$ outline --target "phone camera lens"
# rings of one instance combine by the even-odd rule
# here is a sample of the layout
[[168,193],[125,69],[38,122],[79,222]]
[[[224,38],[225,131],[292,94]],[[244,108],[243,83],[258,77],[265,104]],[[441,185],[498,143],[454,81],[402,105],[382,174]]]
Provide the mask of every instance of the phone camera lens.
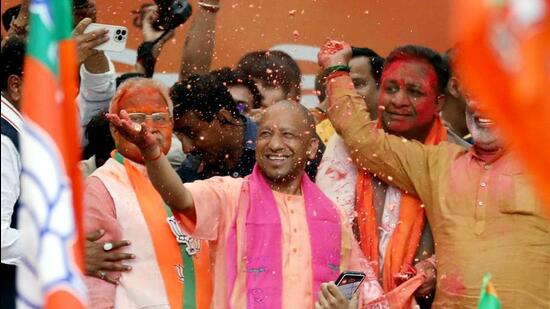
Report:
[[119,29],[120,30],[116,30],[116,34],[119,35],[121,34],[121,30]]
[[122,41],[123,37],[120,35],[116,37],[118,38],[117,39],[120,41]]
[[126,35],[126,30],[121,30],[121,34],[124,35]]

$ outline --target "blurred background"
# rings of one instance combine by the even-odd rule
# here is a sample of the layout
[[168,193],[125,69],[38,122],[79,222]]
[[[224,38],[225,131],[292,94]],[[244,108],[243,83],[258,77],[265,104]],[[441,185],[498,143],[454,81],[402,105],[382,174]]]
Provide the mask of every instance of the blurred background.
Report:
[[[302,103],[309,107],[317,104],[317,99],[313,93],[315,75],[317,71],[316,56],[319,46],[328,38],[345,40],[355,46],[370,47],[384,57],[395,46],[409,43],[425,45],[440,51],[444,51],[451,46],[448,29],[451,1],[447,0],[424,0],[418,1],[400,0],[250,0],[221,0],[217,19],[215,51],[212,69],[234,65],[245,52],[261,49],[276,49],[285,51],[295,58],[301,67],[303,75],[302,94]],[[118,74],[131,70],[136,58],[136,50],[142,39],[141,30],[132,25],[135,16],[132,11],[138,10],[142,4],[154,2],[146,1],[97,0],[97,23],[124,25],[129,29],[129,40],[125,52],[108,54],[116,64]],[[185,24],[177,28],[175,37],[165,45],[155,70],[155,77],[170,85],[176,80],[186,33],[192,23],[197,11],[197,0],[189,0],[195,12]],[[2,13],[8,8],[19,3],[19,0],[3,0],[2,5]]]

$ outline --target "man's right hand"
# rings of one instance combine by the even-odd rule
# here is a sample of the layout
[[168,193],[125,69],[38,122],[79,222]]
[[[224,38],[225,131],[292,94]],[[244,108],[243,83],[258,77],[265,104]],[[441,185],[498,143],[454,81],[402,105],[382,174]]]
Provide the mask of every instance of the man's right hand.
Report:
[[104,29],[99,29],[92,31],[88,33],[84,33],[85,29],[92,23],[92,18],[83,18],[77,25],[73,31],[73,38],[76,42],[79,60],[79,63],[83,63],[89,57],[96,54],[100,53],[100,51],[93,49],[96,47],[108,41],[109,37],[107,36],[108,30]]
[[135,259],[135,254],[112,251],[131,244],[128,240],[113,241],[104,243],[96,242],[106,233],[102,230],[98,230],[96,231],[90,232],[86,235],[85,258],[86,272],[88,276],[93,276],[114,284],[118,284],[118,278],[115,278],[108,274],[108,272],[116,271],[117,272],[131,270],[131,266],[122,264],[123,260]]
[[348,65],[349,61],[352,56],[352,51],[351,47],[348,43],[339,41],[332,40],[328,40],[321,48],[318,54],[318,64],[324,69],[337,65]]
[[154,136],[152,132],[145,123],[141,124],[135,123],[130,119],[128,114],[125,110],[121,110],[119,114],[109,113],[106,114],[106,117],[115,128],[127,141],[131,142],[137,146],[142,152],[142,153],[155,148],[155,146],[159,146],[157,141]]

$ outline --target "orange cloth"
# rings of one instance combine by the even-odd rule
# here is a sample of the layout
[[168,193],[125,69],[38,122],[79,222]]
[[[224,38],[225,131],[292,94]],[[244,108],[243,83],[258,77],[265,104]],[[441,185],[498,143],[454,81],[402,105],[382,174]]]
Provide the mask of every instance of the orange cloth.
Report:
[[549,283],[550,265],[550,226],[548,219],[543,216],[542,209],[547,206],[540,201],[533,190],[529,177],[512,153],[506,152],[490,161],[486,161],[472,149],[468,150],[452,143],[442,142],[437,145],[425,145],[416,141],[404,142],[402,138],[388,134],[376,128],[376,122],[364,122],[369,116],[362,97],[355,93],[350,76],[340,76],[329,83],[329,116],[336,130],[344,140],[358,169],[367,169],[382,178],[386,177],[393,186],[419,197],[425,204],[424,208],[433,234],[437,256],[437,284],[433,308],[476,308],[479,298],[483,275],[487,272],[493,274],[492,282],[499,293],[499,299],[509,308],[550,308],[550,287]]
[[[393,290],[396,286],[395,275],[406,271],[412,264],[421,237],[425,222],[425,215],[421,200],[409,194],[402,192],[399,214],[399,223],[395,229],[387,248],[387,252],[384,258],[382,284],[385,291]],[[356,208],[358,216],[357,223],[359,230],[360,246],[367,259],[376,265],[375,272],[379,273],[379,250],[378,227],[376,212],[373,201],[372,173],[363,172],[358,175],[357,186],[357,201]],[[436,144],[447,139],[447,132],[440,118],[437,116],[424,144]],[[381,128],[380,120],[377,126]]]
[[[180,245],[175,241],[167,241],[175,237],[167,226],[166,214],[159,215],[162,210],[164,203],[160,195],[153,186],[148,178],[127,160],[123,160],[125,168],[138,200],[141,211],[149,228],[149,232],[153,241],[158,264],[163,278],[168,299],[172,308],[182,308],[184,304],[184,289],[178,277],[178,273],[174,269],[174,265],[183,265],[183,260],[181,256]],[[196,256],[192,257],[195,276],[195,300],[197,308],[210,308],[212,293],[212,286],[210,270],[210,255],[207,241],[202,241],[200,251]],[[179,220],[187,219],[184,217]],[[152,208],[151,205],[157,205]]]
[[550,55],[550,1],[491,1],[464,0],[456,1],[454,19],[455,41],[460,42],[456,68],[464,84],[479,101],[489,117],[495,120],[504,138],[512,143],[512,150],[516,152],[528,170],[541,196],[546,199],[546,213],[550,215],[550,147],[546,144],[550,137],[550,97],[547,90],[550,83],[549,59]]

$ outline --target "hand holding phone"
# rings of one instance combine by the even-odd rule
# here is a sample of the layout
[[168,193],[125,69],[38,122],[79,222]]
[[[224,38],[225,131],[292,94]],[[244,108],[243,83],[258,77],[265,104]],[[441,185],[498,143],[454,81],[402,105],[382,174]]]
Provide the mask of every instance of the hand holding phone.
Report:
[[365,273],[361,272],[347,271],[343,271],[335,282],[335,283],[347,299],[350,300],[353,296],[365,278]]
[[84,33],[88,33],[98,29],[103,29],[107,30],[108,41],[93,48],[97,50],[112,51],[116,51],[118,52],[124,50],[125,48],[128,36],[128,30],[125,26],[112,25],[104,24],[92,23],[88,25],[84,31]]

